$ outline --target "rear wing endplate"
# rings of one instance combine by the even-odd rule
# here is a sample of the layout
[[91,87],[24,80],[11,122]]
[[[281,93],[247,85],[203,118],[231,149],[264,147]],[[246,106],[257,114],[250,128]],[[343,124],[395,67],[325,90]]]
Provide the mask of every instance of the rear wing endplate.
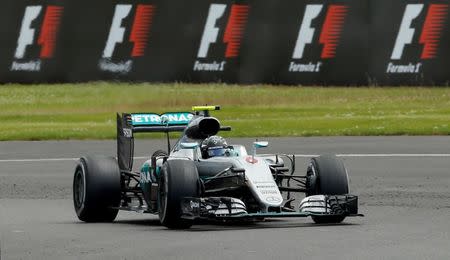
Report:
[[163,114],[149,113],[123,113],[121,114],[117,113],[117,154],[119,169],[128,171],[132,171],[134,152],[134,133],[142,133],[146,132],[151,133],[159,132],[163,133],[176,132],[183,132],[190,120],[193,118],[194,114],[187,112],[168,112]]

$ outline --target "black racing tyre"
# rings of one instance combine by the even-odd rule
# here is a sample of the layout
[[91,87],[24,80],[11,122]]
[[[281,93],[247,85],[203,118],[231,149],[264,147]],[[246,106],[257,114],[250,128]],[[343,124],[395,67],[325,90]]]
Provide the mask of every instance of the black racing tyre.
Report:
[[[308,196],[321,194],[322,195],[343,195],[349,193],[347,171],[341,159],[338,158],[334,155],[323,155],[312,159],[307,172],[307,183],[308,191],[306,195]],[[345,218],[345,216],[312,216],[313,221],[316,223],[341,223]]]
[[183,229],[188,228],[194,224],[192,220],[181,218],[182,214],[181,207],[181,200],[185,197],[199,197],[200,192],[199,177],[197,169],[193,161],[187,160],[168,160],[163,165],[159,181],[159,194],[158,198],[159,212],[159,218],[161,223],[165,226],[172,229]]
[[87,156],[81,158],[75,170],[73,184],[73,200],[76,213],[79,219],[86,222],[113,222],[118,213],[118,209],[111,208],[120,206],[121,195],[120,172],[116,159],[112,157],[96,156]]
[[158,150],[154,152],[152,156],[153,157],[164,156],[168,156],[168,153],[166,151],[162,150]]

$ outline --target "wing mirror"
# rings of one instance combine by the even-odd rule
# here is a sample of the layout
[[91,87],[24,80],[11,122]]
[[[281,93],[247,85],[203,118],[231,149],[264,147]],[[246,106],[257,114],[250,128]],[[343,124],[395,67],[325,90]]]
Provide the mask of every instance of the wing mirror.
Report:
[[268,147],[268,141],[257,141],[253,143],[255,148],[263,148]]
[[256,150],[259,148],[263,148],[268,147],[268,141],[257,141],[253,143],[253,145],[254,149],[253,147],[252,159],[253,163],[255,161],[254,158],[256,155]]
[[183,149],[196,149],[198,147],[198,143],[192,142],[188,143],[182,142],[181,144],[180,142],[180,147]]
[[198,143],[194,142],[183,142],[179,144],[182,149],[186,149],[193,150],[193,160],[196,161],[198,160],[198,155],[196,150],[199,145]]

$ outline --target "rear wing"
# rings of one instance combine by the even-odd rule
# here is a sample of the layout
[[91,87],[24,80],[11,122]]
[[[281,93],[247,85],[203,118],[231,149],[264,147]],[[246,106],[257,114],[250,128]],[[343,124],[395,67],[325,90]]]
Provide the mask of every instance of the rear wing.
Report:
[[128,171],[132,171],[134,152],[134,133],[153,132],[160,132],[164,133],[175,132],[183,132],[190,121],[194,116],[194,114],[187,112],[168,112],[163,114],[149,113],[123,113],[121,114],[117,113],[117,154],[119,169]]
[[133,132],[170,132],[183,131],[185,127],[194,116],[192,113],[186,112],[168,112],[163,114],[149,113],[140,113],[128,114],[126,119],[128,123],[132,126]]

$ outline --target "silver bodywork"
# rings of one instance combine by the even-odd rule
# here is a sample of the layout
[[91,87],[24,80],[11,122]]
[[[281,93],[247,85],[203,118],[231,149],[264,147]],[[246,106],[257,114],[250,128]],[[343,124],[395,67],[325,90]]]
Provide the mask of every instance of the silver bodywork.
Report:
[[[227,162],[233,165],[234,168],[238,168],[245,169],[245,180],[248,187],[254,197],[259,203],[261,212],[267,212],[269,207],[278,207],[282,206],[283,198],[273,177],[267,160],[267,156],[263,157],[250,155],[249,156],[244,146],[240,145],[230,145],[233,147],[233,151],[232,155],[228,156],[214,157],[206,159],[202,159],[200,150],[197,146],[195,149],[183,149],[177,146],[170,154],[168,160],[175,159],[180,159],[206,161],[210,162],[225,163]],[[164,160],[160,159],[157,162],[157,166],[162,166]]]

